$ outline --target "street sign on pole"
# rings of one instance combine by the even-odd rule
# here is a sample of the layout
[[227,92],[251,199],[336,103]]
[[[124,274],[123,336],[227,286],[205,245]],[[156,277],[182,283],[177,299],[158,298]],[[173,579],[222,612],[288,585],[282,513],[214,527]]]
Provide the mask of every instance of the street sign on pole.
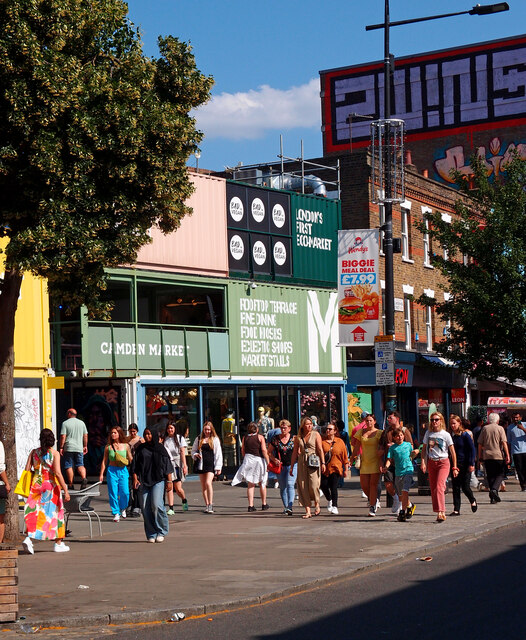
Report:
[[375,336],[375,362],[376,386],[381,386],[394,385],[395,381],[394,373],[395,351],[395,345],[392,334],[383,336]]

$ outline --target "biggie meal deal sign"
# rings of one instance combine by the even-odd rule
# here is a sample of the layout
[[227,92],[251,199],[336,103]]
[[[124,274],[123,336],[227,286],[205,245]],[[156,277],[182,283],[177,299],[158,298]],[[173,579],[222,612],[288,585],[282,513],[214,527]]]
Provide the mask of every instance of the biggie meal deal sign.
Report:
[[379,272],[379,231],[372,229],[344,230],[338,232],[338,312],[339,346],[365,346],[374,344],[374,338],[379,332],[379,313],[381,294]]

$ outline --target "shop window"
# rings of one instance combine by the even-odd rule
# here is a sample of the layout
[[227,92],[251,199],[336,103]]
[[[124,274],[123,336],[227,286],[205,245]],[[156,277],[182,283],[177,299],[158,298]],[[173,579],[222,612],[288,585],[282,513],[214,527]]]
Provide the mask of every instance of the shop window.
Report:
[[281,388],[273,388],[255,389],[254,394],[255,414],[254,419],[257,423],[262,418],[264,426],[267,430],[277,427],[283,416],[282,413]]
[[163,385],[164,386],[150,386],[146,388],[146,426],[150,427],[155,426],[163,432],[169,423],[175,424],[180,420],[186,421],[189,428],[190,445],[200,432],[201,426],[197,422],[198,390],[194,388]]
[[138,321],[143,323],[169,325],[211,327],[225,327],[224,310],[224,297],[223,290],[216,289],[196,288],[187,286],[156,283],[144,283],[138,282],[137,289]]
[[327,388],[314,388],[316,389],[300,388],[300,408],[301,418],[306,416],[312,418],[315,424],[314,426],[326,424],[330,418],[330,410],[331,406]]
[[342,405],[341,398],[341,387],[330,387],[329,391],[330,405],[330,420],[333,422],[342,419],[341,409]]

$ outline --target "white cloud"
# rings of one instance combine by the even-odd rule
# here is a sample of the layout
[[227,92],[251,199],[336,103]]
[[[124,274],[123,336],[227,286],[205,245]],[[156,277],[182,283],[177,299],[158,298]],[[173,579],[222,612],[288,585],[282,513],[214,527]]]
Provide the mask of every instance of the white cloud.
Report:
[[235,140],[260,138],[272,130],[287,130],[299,127],[304,128],[320,128],[320,114],[321,106],[319,94],[319,80],[314,78],[306,84],[285,90],[276,89],[264,84],[256,90],[234,94],[224,93],[212,97],[211,101],[193,112],[199,129],[203,131],[207,138],[225,138]]

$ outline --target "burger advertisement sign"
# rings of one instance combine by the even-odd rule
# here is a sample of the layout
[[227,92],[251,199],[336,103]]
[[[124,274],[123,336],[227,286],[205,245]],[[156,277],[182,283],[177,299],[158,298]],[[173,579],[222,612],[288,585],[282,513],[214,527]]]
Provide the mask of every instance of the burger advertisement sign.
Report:
[[339,346],[365,346],[374,344],[374,338],[379,332],[379,324],[380,314],[379,310],[381,297],[379,271],[379,231],[372,229],[344,230],[338,232],[338,312]]

